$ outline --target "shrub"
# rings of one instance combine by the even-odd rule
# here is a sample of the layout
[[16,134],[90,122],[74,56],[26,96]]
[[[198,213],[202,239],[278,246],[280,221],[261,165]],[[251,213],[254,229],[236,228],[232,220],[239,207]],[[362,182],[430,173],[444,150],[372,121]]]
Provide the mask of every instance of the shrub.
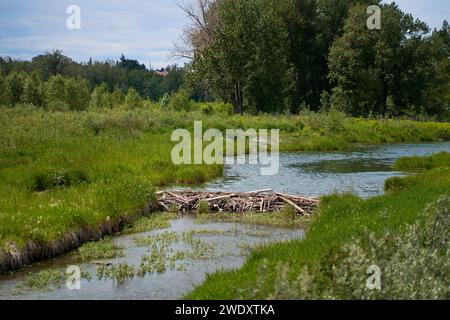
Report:
[[88,175],[85,171],[81,170],[70,170],[60,169],[62,170],[45,171],[37,172],[33,174],[31,179],[30,186],[31,190],[36,191],[43,191],[51,189],[57,187],[68,187],[72,186],[76,184],[85,183],[89,183],[90,179]]
[[90,99],[89,108],[93,109],[97,109],[112,108],[112,104],[110,95],[108,89],[107,85],[103,83],[102,85],[95,87],[91,94]]
[[[333,248],[321,258],[318,269],[313,272],[305,267],[296,278],[292,278],[292,268],[287,264],[279,264],[276,273],[271,294],[264,294],[266,298],[271,300],[292,299],[443,299],[450,299],[449,275],[450,265],[450,197],[442,196],[438,201],[429,206],[414,225],[410,226],[404,234],[396,235],[388,233],[378,238],[370,234],[361,240],[356,240],[343,246],[339,249]],[[265,262],[260,269],[257,286],[249,291],[250,296],[261,298],[260,293],[265,292],[268,281],[267,262]],[[367,288],[368,279],[373,271],[368,272],[373,265],[381,272],[380,290]]]
[[198,206],[198,214],[202,215],[204,214],[208,214],[212,211],[210,211],[210,207],[208,203],[204,201],[201,201]]
[[[65,82],[64,78],[60,75],[55,75],[57,76],[53,76],[45,83],[44,87],[44,91],[45,101],[47,105],[47,106],[53,103],[57,103],[60,104],[61,102],[65,102]],[[49,110],[53,110],[55,109],[51,109]]]
[[138,109],[143,107],[143,101],[139,94],[134,88],[130,88],[125,98],[125,106],[130,109]]
[[192,107],[192,103],[190,99],[189,93],[185,90],[179,90],[178,92],[174,93],[170,96],[168,107],[173,110],[178,111],[191,111]]
[[25,103],[33,104],[37,106],[42,106],[44,101],[43,82],[39,74],[34,72],[27,76],[25,80],[23,91],[22,101]]
[[214,112],[214,110],[212,106],[210,105],[212,104],[204,104],[201,106],[201,110],[203,114],[208,115],[212,115]]
[[160,103],[160,107],[163,109],[167,109],[169,107],[170,95],[167,93],[166,92],[162,98],[161,97]]
[[88,108],[90,98],[89,97],[90,92],[89,91],[89,85],[87,80],[83,79],[70,78],[66,78],[64,86],[64,100],[71,110],[82,111]]
[[5,106],[10,106],[11,104],[11,98],[12,100],[10,88],[8,83],[2,72],[0,70],[0,105]]
[[287,206],[284,206],[280,213],[281,213],[282,217],[286,219],[289,219],[294,220],[297,216],[298,218],[297,210],[296,212],[295,208],[290,205],[285,205]]
[[26,73],[13,71],[6,78],[6,85],[8,88],[8,93],[10,101],[9,100],[10,104],[14,106],[16,104],[21,102],[23,97],[25,82],[25,81],[27,77]]

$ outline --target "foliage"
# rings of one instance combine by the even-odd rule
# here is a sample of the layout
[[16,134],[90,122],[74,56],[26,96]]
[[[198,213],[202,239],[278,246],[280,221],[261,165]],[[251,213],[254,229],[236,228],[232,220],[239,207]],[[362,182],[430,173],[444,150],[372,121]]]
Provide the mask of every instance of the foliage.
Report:
[[[422,300],[426,299],[433,300],[448,299],[450,295],[449,283],[450,253],[450,217],[449,213],[450,205],[450,197],[443,196],[427,208],[416,223],[410,226],[404,234],[394,235],[389,232],[379,238],[370,233],[361,239],[355,239],[354,243],[344,245],[339,249],[330,251],[320,260],[320,269],[313,273],[306,268],[293,280],[290,274],[291,269],[288,264],[279,265],[273,291],[266,298],[271,300],[294,299],[406,299]],[[379,290],[366,287],[370,273],[367,272],[370,266],[377,266],[381,272]],[[258,286],[248,292],[258,297],[267,280],[263,265],[263,271],[258,280]]]
[[[320,207],[304,240],[272,245],[255,251],[241,269],[233,271],[221,271],[210,276],[205,282],[185,297],[189,299],[291,299],[301,298],[314,299],[332,298],[337,299],[367,298],[386,299],[448,299],[448,240],[449,230],[448,211],[450,192],[450,167],[444,166],[416,175],[416,183],[406,187],[399,191],[366,200],[361,199],[353,195],[333,195],[322,198]],[[378,265],[382,272],[382,290],[369,293],[365,286],[369,275],[365,273],[371,265]]]
[[[6,99],[0,96],[0,104],[10,105],[14,105],[20,102],[30,102],[29,100],[21,101],[23,87],[25,79],[22,74],[38,74],[43,81],[47,81],[51,78],[58,75],[67,78],[81,78],[86,80],[89,90],[101,85],[104,83],[109,91],[116,89],[126,92],[128,89],[133,87],[145,99],[149,98],[154,101],[158,101],[165,93],[171,93],[177,91],[182,85],[184,81],[184,69],[176,66],[169,66],[164,69],[168,72],[168,76],[164,77],[158,76],[154,69],[148,69],[142,64],[135,60],[128,59],[122,55],[119,61],[92,61],[92,59],[86,62],[79,63],[66,56],[59,50],[55,50],[37,56],[31,59],[31,61],[19,60],[8,57],[0,58],[0,71],[6,78],[11,75],[9,83],[7,87],[10,92],[12,86],[14,94],[11,98]],[[36,89],[39,87],[35,86],[32,88]]]
[[143,102],[141,98],[136,90],[132,88],[131,87],[128,91],[127,95],[125,97],[125,106],[130,109],[135,109],[142,108],[143,106]]
[[80,256],[82,260],[94,260],[98,259],[99,260],[110,259],[124,256],[123,247],[118,246],[111,238],[107,237],[99,241],[95,242],[90,242],[83,245],[77,251]]
[[442,152],[428,157],[408,157],[402,158],[396,161],[394,165],[394,169],[403,171],[414,172],[432,169],[445,166],[450,167],[450,153],[446,152]]
[[170,109],[177,111],[191,111],[192,105],[189,94],[186,90],[181,90],[177,92],[170,95],[167,105]]
[[[365,4],[351,8],[341,36],[334,42],[329,54],[330,79],[336,85],[333,90],[332,102],[334,106],[351,114],[368,116],[370,112],[385,115],[389,113],[395,115],[414,106],[418,108],[424,103],[426,85],[425,76],[428,71],[429,60],[424,59],[424,55],[428,55],[426,49],[427,44],[423,39],[429,30],[425,23],[413,19],[411,15],[405,15],[395,4],[381,5],[383,27],[379,30],[370,30],[364,25],[367,18]],[[387,110],[389,106],[395,110]]]
[[275,15],[270,1],[263,0],[235,1],[224,0],[214,7],[221,22],[221,27],[213,30],[213,36],[214,40],[194,62],[193,67],[194,72],[199,72],[202,78],[208,79],[208,85],[212,91],[224,100],[233,103],[235,113],[242,113],[244,109],[255,112],[259,111],[270,112],[284,109],[286,95],[290,78],[285,48],[283,44],[286,38],[283,21]]
[[[209,92],[225,101],[233,104],[235,113],[282,112],[296,113],[307,108],[316,111],[333,107],[352,115],[361,116],[381,115],[414,117],[425,115],[446,120],[449,115],[448,97],[450,80],[448,75],[450,35],[448,23],[444,22],[442,29],[429,34],[429,29],[426,24],[401,11],[396,4],[383,4],[379,1],[347,0],[293,0],[281,1],[249,0],[243,1],[218,0],[214,1],[199,1],[197,11],[184,8],[191,20],[183,35],[192,52],[193,61],[188,67],[189,72],[187,81],[192,88],[201,88],[204,97]],[[382,12],[382,30],[369,30],[366,25],[368,4],[380,5]]]
[[[0,108],[0,241],[1,247],[11,242],[22,248],[28,241],[50,241],[64,238],[68,230],[79,230],[83,227],[96,229],[107,221],[117,223],[123,216],[134,217],[140,209],[155,202],[153,186],[163,186],[173,184],[198,184],[223,175],[223,165],[191,165],[175,166],[171,160],[172,143],[169,138],[175,128],[186,128],[192,130],[193,121],[202,120],[204,129],[215,128],[223,131],[230,128],[280,129],[280,151],[322,150],[346,149],[353,142],[368,143],[439,140],[450,138],[450,125],[445,123],[435,123],[389,120],[369,120],[349,118],[340,113],[304,113],[298,116],[248,116],[228,115],[220,110],[226,105],[212,103],[213,109],[219,110],[211,115],[204,115],[201,111],[181,112],[162,110],[157,106],[130,110],[118,107],[98,110],[56,112],[21,104],[11,108]],[[249,220],[257,219],[248,215]]]

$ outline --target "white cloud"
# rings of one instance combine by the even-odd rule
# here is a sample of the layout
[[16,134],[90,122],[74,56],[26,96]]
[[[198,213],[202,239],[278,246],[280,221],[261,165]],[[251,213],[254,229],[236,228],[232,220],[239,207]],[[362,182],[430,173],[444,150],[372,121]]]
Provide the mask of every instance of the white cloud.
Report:
[[[4,32],[0,31],[0,52],[10,56],[30,58],[47,50],[60,49],[67,55],[77,60],[88,60],[91,56],[95,59],[118,59],[122,53],[131,58],[137,59],[146,64],[150,61],[154,67],[162,67],[175,61],[169,57],[170,53],[184,23],[184,13],[171,1],[163,0],[141,1],[121,1],[117,0],[107,1],[74,1],[81,7],[81,30],[66,30],[65,22],[68,16],[65,11],[67,1],[53,2],[46,0],[35,1],[34,6],[28,7],[19,1],[15,8],[9,5],[8,9],[12,13],[9,18],[0,4],[0,27],[5,25]],[[41,4],[38,8],[36,2]]]

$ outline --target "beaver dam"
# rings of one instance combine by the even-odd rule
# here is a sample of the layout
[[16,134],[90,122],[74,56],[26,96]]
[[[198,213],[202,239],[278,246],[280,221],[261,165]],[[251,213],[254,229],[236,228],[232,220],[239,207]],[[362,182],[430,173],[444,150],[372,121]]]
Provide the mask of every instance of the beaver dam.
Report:
[[277,212],[281,210],[286,206],[292,207],[298,214],[307,216],[312,214],[314,210],[319,204],[319,198],[306,197],[295,195],[288,195],[280,193],[268,189],[256,191],[241,193],[186,191],[161,191],[157,193],[158,203],[161,210],[170,212],[173,211],[187,212],[192,211],[198,211],[201,206],[208,208],[212,212],[236,212],[240,213],[249,212]]

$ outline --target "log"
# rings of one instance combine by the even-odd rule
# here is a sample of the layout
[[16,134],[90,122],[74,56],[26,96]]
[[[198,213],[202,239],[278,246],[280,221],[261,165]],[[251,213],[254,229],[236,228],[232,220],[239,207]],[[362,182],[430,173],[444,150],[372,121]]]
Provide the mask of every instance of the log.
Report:
[[304,214],[307,214],[306,211],[301,208],[293,202],[292,201],[285,198],[281,196],[280,195],[280,199],[281,199],[285,202],[293,207],[298,211],[299,211]]
[[224,199],[229,198],[230,198],[234,196],[234,194],[230,194],[230,195],[215,197],[217,198],[206,199],[203,201],[208,202]]
[[300,215],[310,215],[319,204],[319,199],[303,197],[296,195],[286,195],[281,193],[277,193],[270,189],[264,189],[250,192],[240,193],[214,192],[190,191],[161,191],[157,192],[158,203],[161,211],[170,211],[175,207],[177,210],[185,212],[198,210],[200,202],[206,202],[212,211],[227,212],[252,212],[256,211],[261,212],[278,212],[286,205],[292,206]]

